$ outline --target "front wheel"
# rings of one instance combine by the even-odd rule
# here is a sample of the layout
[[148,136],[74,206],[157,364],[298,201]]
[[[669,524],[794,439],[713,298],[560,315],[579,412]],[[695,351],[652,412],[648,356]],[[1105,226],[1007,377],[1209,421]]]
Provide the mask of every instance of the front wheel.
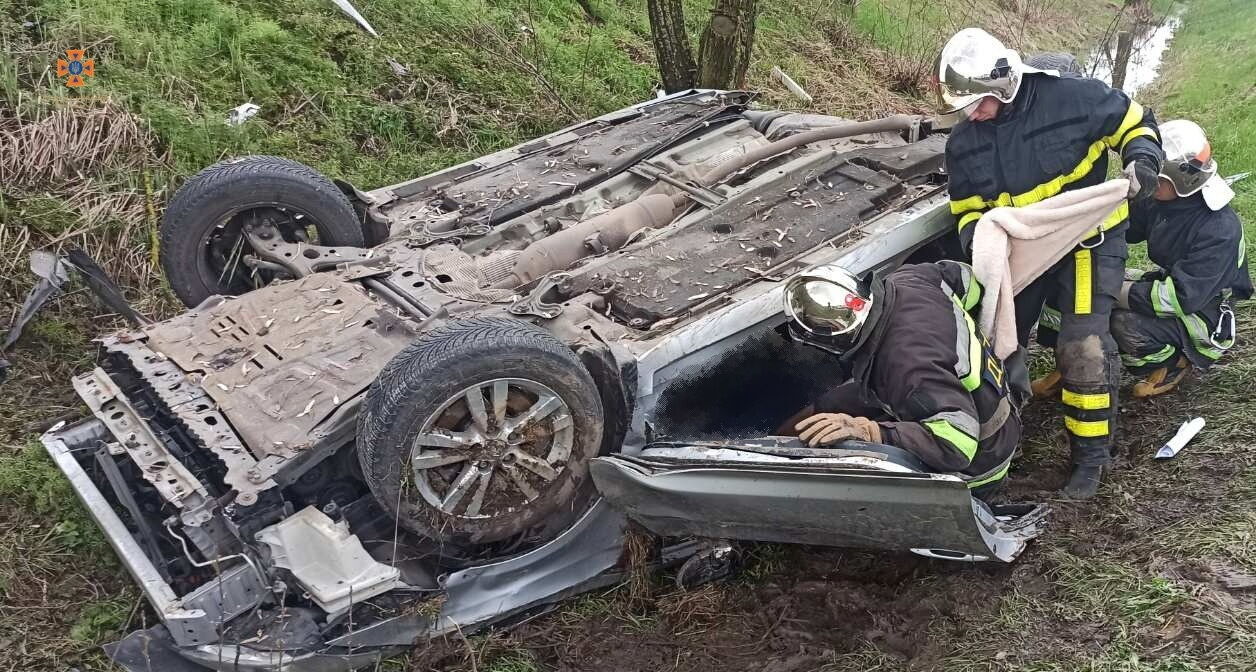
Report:
[[239,295],[269,282],[274,277],[267,271],[250,268],[246,258],[253,252],[242,232],[246,224],[272,224],[285,240],[330,246],[363,246],[364,236],[358,217],[345,194],[323,175],[300,163],[274,156],[250,156],[216,163],[189,179],[171,199],[160,228],[160,261],[172,290],[189,307],[197,305],[214,294]]
[[603,425],[602,408],[594,381],[573,352],[548,332],[521,321],[499,318],[474,318],[456,321],[422,335],[387,365],[368,391],[358,428],[358,455],[368,484],[379,503],[398,516],[400,524],[416,533],[458,546],[489,543],[525,534],[546,541],[571,525],[585,508],[594,491],[587,467],[600,448]]

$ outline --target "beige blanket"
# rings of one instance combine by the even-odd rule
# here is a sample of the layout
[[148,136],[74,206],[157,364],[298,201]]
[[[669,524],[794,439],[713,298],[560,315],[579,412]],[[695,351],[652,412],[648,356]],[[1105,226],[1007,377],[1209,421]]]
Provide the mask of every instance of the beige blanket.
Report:
[[1066,192],[1024,207],[996,207],[985,213],[976,224],[972,253],[974,273],[985,289],[980,314],[980,324],[985,334],[991,339],[996,357],[1005,358],[1015,351],[1018,343],[1015,320],[1014,296],[1049,269],[1099,226],[1128,195],[1130,184],[1127,179],[1115,179],[1090,187]]

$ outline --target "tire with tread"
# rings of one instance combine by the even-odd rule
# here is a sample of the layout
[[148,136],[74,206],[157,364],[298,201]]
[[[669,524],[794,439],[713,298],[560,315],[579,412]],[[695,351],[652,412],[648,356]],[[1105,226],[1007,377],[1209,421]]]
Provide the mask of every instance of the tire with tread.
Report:
[[205,258],[208,238],[220,224],[239,213],[255,208],[289,208],[301,211],[317,231],[320,244],[335,246],[363,246],[364,234],[358,216],[345,194],[326,177],[304,164],[276,156],[254,155],[222,161],[206,168],[187,181],[176,193],[168,205],[160,227],[160,262],[172,290],[189,307],[197,305],[210,296],[230,292],[207,268]]
[[[400,524],[414,532],[464,549],[528,533],[546,541],[569,527],[585,509],[595,490],[588,474],[589,462],[600,451],[603,426],[602,405],[595,383],[574,352],[550,333],[521,320],[497,317],[474,317],[452,321],[421,335],[386,365],[368,390],[358,419],[357,452],[367,485],[384,509],[398,516]],[[402,497],[413,441],[425,421],[460,391],[476,383],[507,377],[528,379],[548,386],[569,406],[574,428],[573,451],[559,477],[534,499],[508,514],[474,519],[451,515],[432,506],[412,491]]]
[[1044,70],[1056,70],[1063,74],[1071,74],[1084,75],[1085,71],[1076,57],[1072,54],[1065,52],[1045,52],[1032,55],[1026,60],[1026,64],[1032,67]]

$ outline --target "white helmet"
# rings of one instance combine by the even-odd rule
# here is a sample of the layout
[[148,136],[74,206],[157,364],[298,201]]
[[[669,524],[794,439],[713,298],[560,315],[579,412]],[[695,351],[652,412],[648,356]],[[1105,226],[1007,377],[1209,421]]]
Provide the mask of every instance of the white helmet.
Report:
[[1218,164],[1212,157],[1210,144],[1201,128],[1194,122],[1187,120],[1171,120],[1159,126],[1165,158],[1161,165],[1160,176],[1172,184],[1178,196],[1186,197],[1202,190],[1204,199],[1210,209],[1217,210],[1226,205],[1234,197],[1234,192],[1218,174]]
[[1004,46],[1002,42],[985,31],[977,28],[966,28],[955,34],[944,46],[938,59],[936,76],[939,86],[940,102],[948,113],[960,110],[986,97],[994,97],[1004,103],[1011,103],[1020,88],[1023,74],[1030,72],[1056,73],[1026,66],[1017,52]]

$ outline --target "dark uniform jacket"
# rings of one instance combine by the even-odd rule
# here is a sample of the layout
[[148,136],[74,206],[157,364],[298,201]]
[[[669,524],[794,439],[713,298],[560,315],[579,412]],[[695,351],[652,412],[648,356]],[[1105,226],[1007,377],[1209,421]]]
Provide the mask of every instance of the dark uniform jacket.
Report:
[[[1247,299],[1253,295],[1253,287],[1246,262],[1244,230],[1236,212],[1228,205],[1216,211],[1210,210],[1199,193],[1170,201],[1156,201],[1134,209],[1127,238],[1131,242],[1147,241],[1149,258],[1161,268],[1145,274],[1129,290],[1130,309],[1141,314],[1182,320],[1197,348],[1210,348],[1209,337],[1219,324],[1223,298]],[[1232,323],[1223,326],[1221,339],[1232,339]]]
[[[1026,74],[1014,102],[1003,105],[998,118],[983,122],[961,121],[953,130],[946,146],[946,164],[949,175],[950,208],[957,220],[964,249],[970,250],[975,222],[985,210],[998,206],[1023,206],[1040,201],[1064,191],[1098,184],[1107,177],[1107,151],[1119,151],[1125,164],[1142,154],[1158,161],[1162,155],[1153,114],[1121,92],[1091,78]],[[1103,225],[1104,231],[1125,224],[1129,214],[1124,202]]]
[[883,443],[909,450],[929,466],[940,471],[958,471],[968,477],[971,488],[1004,476],[1022,429],[1015,404],[1010,398],[1007,373],[993,356],[969,313],[980,305],[981,287],[966,264],[947,260],[934,264],[907,265],[892,273],[874,293],[874,327],[842,359],[853,379],[816,401],[816,412],[844,412],[879,419]]

